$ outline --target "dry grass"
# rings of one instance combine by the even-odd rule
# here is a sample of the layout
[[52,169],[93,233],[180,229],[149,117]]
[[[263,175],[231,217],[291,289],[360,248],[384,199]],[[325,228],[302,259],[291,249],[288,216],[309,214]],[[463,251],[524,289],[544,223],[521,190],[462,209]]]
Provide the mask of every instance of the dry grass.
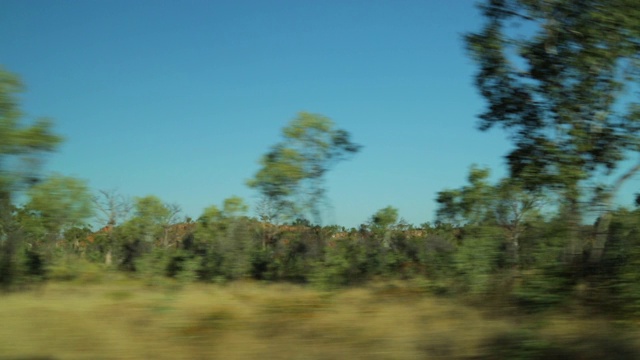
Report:
[[[477,310],[454,303],[450,300],[433,298],[406,283],[386,284],[333,292],[321,292],[293,285],[270,285],[248,282],[240,282],[227,285],[194,285],[179,289],[149,289],[136,282],[121,281],[94,285],[51,283],[36,291],[11,294],[0,296],[0,358],[99,359],[432,359],[472,358],[483,354],[482,344],[497,334],[507,333],[516,327],[511,319],[488,319]],[[571,337],[586,326],[602,326],[585,320],[558,319],[547,324],[549,335]]]

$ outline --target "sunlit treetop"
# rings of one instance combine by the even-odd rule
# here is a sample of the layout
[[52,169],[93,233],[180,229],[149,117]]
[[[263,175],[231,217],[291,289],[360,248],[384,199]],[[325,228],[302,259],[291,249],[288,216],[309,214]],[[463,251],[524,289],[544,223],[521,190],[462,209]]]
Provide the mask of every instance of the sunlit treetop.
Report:
[[23,114],[19,107],[17,95],[22,91],[23,87],[18,77],[0,67],[0,192],[12,192],[16,186],[33,183],[36,179],[36,173],[39,163],[39,157],[44,153],[54,151],[61,142],[62,138],[52,133],[51,129],[52,125],[51,121],[46,119],[39,119],[28,125],[23,123]]
[[285,219],[292,219],[309,215],[319,222],[320,218],[320,203],[324,198],[325,190],[322,183],[325,173],[331,169],[336,163],[359,151],[361,146],[351,142],[349,133],[341,129],[336,129],[334,122],[330,119],[321,115],[302,112],[282,130],[283,140],[275,145],[271,149],[260,161],[261,168],[257,173],[254,178],[248,181],[248,186],[259,190],[261,194],[273,204],[279,216]]

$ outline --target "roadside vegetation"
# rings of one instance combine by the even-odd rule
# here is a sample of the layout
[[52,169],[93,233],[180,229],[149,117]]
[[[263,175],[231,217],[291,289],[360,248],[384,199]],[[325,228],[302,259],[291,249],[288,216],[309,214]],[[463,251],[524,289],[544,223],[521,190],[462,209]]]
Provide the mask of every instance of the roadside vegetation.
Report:
[[[325,196],[324,177],[333,167],[363,150],[347,132],[323,115],[301,112],[283,128],[282,137],[260,160],[261,169],[247,183],[263,199],[252,212],[243,199],[233,196],[204,210],[196,219],[182,216],[179,204],[169,204],[153,195],[130,198],[114,190],[92,190],[81,180],[58,174],[43,174],[39,165],[61,142],[49,120],[24,121],[17,98],[22,86],[17,76],[0,68],[0,323],[0,357],[137,359],[150,358],[241,358],[492,359],[640,359],[640,195],[633,206],[619,207],[614,201],[622,186],[638,175],[640,103],[627,93],[637,89],[640,54],[640,8],[632,1],[488,1],[482,5],[486,27],[465,37],[469,53],[479,67],[475,83],[489,105],[480,118],[480,130],[502,127],[514,142],[506,158],[510,175],[492,182],[490,169],[471,165],[465,187],[438,191],[436,221],[418,225],[405,223],[392,205],[373,212],[367,222],[353,228],[321,225]],[[532,31],[528,35],[514,32],[517,22]]]
[[102,283],[67,282],[48,282],[35,291],[2,295],[0,342],[2,353],[23,359],[203,359],[212,358],[253,359],[260,357],[279,359],[325,359],[334,358],[395,359],[537,359],[560,358],[591,359],[638,359],[638,328],[628,324],[624,327],[616,326],[606,318],[558,310],[535,315],[501,316],[461,303],[455,299],[432,296],[417,282],[380,282],[329,292],[291,284],[270,284],[250,281],[234,282],[225,285],[195,284],[180,286],[169,280],[161,287],[149,287],[116,273],[103,273]]

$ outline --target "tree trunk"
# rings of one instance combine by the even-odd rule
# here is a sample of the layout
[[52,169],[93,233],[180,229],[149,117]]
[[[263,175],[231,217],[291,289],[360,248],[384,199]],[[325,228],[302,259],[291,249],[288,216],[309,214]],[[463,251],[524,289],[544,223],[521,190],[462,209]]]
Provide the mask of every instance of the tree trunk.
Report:
[[599,217],[596,225],[596,229],[595,240],[590,254],[589,261],[592,263],[598,263],[602,258],[604,251],[605,246],[608,238],[608,232],[612,217],[611,213],[607,211]]
[[108,249],[105,255],[105,265],[110,266],[112,265],[112,253],[111,249]]
[[517,232],[513,234],[512,241],[512,256],[514,267],[520,268],[519,245],[519,232]]
[[612,219],[611,211],[613,199],[623,184],[636,173],[640,170],[640,162],[635,165],[617,179],[612,188],[603,200],[604,213],[600,216],[596,225],[596,232],[594,244],[590,254],[589,261],[592,263],[597,263],[601,261],[608,238],[609,227]]
[[15,279],[16,263],[15,255],[17,251],[20,239],[12,220],[10,194],[7,192],[0,192],[0,286],[7,288],[11,286]]
[[571,264],[581,261],[583,250],[583,241],[579,230],[582,218],[581,217],[581,212],[579,208],[579,204],[577,200],[571,199],[567,211],[567,230],[568,244],[566,256],[566,261]]

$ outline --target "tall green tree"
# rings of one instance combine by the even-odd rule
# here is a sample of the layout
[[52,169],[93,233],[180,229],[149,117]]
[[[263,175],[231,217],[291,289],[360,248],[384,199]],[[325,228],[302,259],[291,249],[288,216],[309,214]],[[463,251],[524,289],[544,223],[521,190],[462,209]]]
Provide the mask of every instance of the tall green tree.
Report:
[[452,189],[440,191],[437,196],[436,201],[439,205],[436,213],[437,221],[453,224],[458,226],[467,225],[477,225],[487,222],[492,216],[492,203],[494,199],[493,187],[489,184],[488,179],[490,173],[489,169],[472,166],[469,173],[468,178],[469,185],[458,189]]
[[165,203],[156,196],[150,195],[148,196],[135,198],[134,202],[135,216],[132,220],[135,222],[140,238],[147,242],[152,242],[159,238],[161,246],[165,248],[170,247],[168,233],[170,226],[176,223],[178,219],[178,215],[181,211],[180,207],[175,204]]
[[543,196],[538,192],[526,191],[517,180],[507,178],[500,181],[494,186],[488,180],[490,173],[489,169],[472,166],[468,176],[469,184],[458,189],[440,191],[436,199],[438,204],[437,215],[437,221],[449,223],[459,226],[486,227],[493,227],[502,231],[513,263],[518,265],[520,250],[520,239],[526,227],[527,222],[539,218],[542,210]]
[[23,114],[20,108],[17,95],[22,91],[23,87],[18,77],[0,67],[0,284],[9,285],[15,278],[15,269],[16,253],[20,248],[22,239],[13,218],[12,213],[14,209],[14,197],[16,193],[25,189],[37,182],[39,166],[44,154],[54,151],[62,139],[52,132],[52,121],[45,119],[39,119],[31,124],[25,124]]
[[386,207],[381,209],[372,215],[369,221],[370,226],[374,233],[382,238],[382,246],[388,247],[390,242],[391,232],[393,225],[397,224],[398,220],[399,220],[398,209],[391,206]]
[[310,216],[316,221],[320,223],[321,203],[325,198],[324,178],[327,172],[338,162],[359,151],[361,147],[350,140],[350,135],[347,131],[337,128],[332,120],[321,115],[302,112],[283,129],[283,140],[275,145],[271,149],[260,161],[261,168],[252,179],[247,182],[248,186],[257,189],[277,210],[278,216],[286,221],[300,217]]
[[[487,130],[497,125],[509,132],[515,147],[507,156],[511,176],[520,180],[528,188],[549,188],[559,193],[569,226],[572,230],[568,249],[571,260],[577,257],[584,251],[577,230],[584,217],[582,202],[594,200],[609,208],[613,197],[623,183],[640,169],[640,163],[631,166],[616,179],[609,178],[625,158],[639,151],[640,105],[628,91],[640,80],[640,7],[635,0],[487,0],[481,6],[486,22],[483,29],[466,37],[468,49],[480,68],[476,76],[476,85],[490,106],[480,117],[480,130]],[[592,188],[600,191],[591,191],[585,186],[602,175],[611,180]],[[592,254],[598,260],[606,238],[601,236]],[[606,219],[600,226],[606,229],[609,225]]]
[[134,198],[133,205],[134,215],[127,221],[113,230],[115,234],[106,233],[101,235],[102,241],[107,240],[105,262],[110,265],[112,248],[110,246],[119,247],[121,251],[119,262],[120,266],[129,270],[136,270],[135,262],[144,254],[155,248],[166,249],[171,246],[169,234],[171,226],[177,223],[180,209],[178,205],[165,203],[154,195]]
[[57,240],[62,236],[63,232],[71,228],[84,226],[86,221],[93,215],[93,206],[89,189],[86,182],[75,178],[59,175],[53,175],[29,189],[27,193],[30,199],[24,207],[29,211],[35,213],[40,222],[47,231],[49,243]]
[[198,228],[204,237],[213,238],[224,236],[224,233],[234,227],[234,223],[240,218],[244,216],[248,210],[248,206],[241,197],[233,196],[232,197],[225,199],[223,203],[223,208],[221,211],[216,205],[212,205],[206,208],[198,219]]
[[233,196],[224,200],[222,210],[214,205],[207,207],[198,219],[197,223],[196,234],[200,246],[205,250],[206,254],[203,263],[204,272],[207,273],[207,277],[223,276],[229,278],[236,278],[249,271],[250,263],[249,252],[252,242],[252,232],[245,215],[249,208],[241,197]]

